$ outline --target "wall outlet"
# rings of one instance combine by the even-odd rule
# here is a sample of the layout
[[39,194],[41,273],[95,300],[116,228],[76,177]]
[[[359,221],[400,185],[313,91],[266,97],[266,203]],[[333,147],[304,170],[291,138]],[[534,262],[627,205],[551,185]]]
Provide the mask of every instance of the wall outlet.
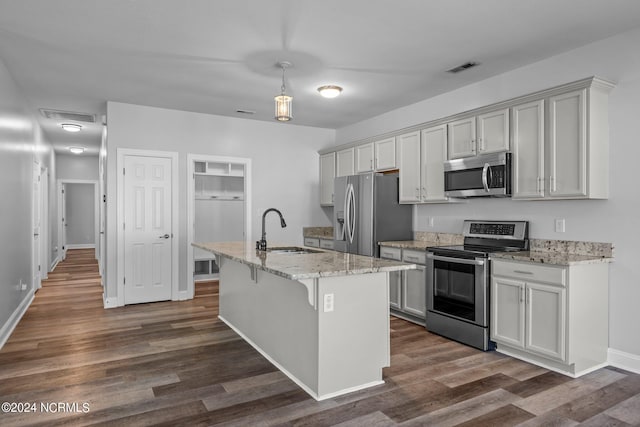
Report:
[[561,219],[555,219],[555,232],[562,233],[566,232],[565,231],[565,219],[563,218]]
[[22,281],[20,278],[19,287],[21,291],[25,291],[27,288],[27,284],[22,282]]
[[330,293],[332,294],[324,294],[323,300],[324,302],[324,312],[332,312],[334,309],[334,294]]

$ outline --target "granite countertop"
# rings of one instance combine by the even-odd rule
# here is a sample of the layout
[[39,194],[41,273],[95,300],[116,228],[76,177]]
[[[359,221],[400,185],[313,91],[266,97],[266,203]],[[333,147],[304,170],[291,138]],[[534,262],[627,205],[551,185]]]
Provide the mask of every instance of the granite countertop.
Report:
[[495,253],[491,255],[491,259],[499,259],[537,263],[562,266],[567,266],[581,264],[608,263],[613,261],[612,257],[593,255],[588,255],[569,253],[538,251],[522,251],[520,252],[509,252]]
[[[288,279],[299,280],[326,277],[373,273],[415,269],[417,265],[402,262],[375,258],[333,251],[327,251],[316,248],[311,248],[318,253],[300,254],[282,254],[257,251],[252,243],[238,242],[221,242],[219,243],[193,243],[193,246]],[[291,245],[271,244],[270,247],[287,246]]]

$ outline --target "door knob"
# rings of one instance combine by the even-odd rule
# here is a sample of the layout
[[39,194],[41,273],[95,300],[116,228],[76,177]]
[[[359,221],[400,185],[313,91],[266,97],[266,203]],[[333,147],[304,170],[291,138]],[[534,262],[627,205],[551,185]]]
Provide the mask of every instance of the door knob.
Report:
[[161,236],[159,236],[159,238],[164,239],[169,239],[170,235],[169,234],[165,234]]

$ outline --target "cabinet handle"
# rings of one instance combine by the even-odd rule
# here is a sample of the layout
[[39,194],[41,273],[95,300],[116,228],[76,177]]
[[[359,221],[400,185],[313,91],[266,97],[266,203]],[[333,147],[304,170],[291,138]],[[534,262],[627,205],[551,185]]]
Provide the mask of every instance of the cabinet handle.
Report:
[[419,258],[414,256],[406,256],[405,258],[408,260],[415,262],[418,262],[419,260]]
[[371,159],[370,162],[370,168],[373,169],[373,159]]
[[521,274],[533,275],[533,272],[520,270],[515,270],[512,272],[516,273]]
[[552,192],[556,192],[556,186],[555,177],[552,175],[551,174],[549,178],[550,186],[550,191]]
[[522,289],[521,287],[520,296],[520,301],[521,303],[524,302],[525,298],[525,291],[524,286]]
[[476,151],[475,142],[476,142],[475,139],[472,139],[470,142],[470,146],[471,152],[475,152]]
[[485,148],[484,144],[484,140],[483,138],[479,138],[479,147],[480,151],[483,151]]
[[425,187],[424,186],[420,188],[422,188],[422,199],[426,199],[427,196]]

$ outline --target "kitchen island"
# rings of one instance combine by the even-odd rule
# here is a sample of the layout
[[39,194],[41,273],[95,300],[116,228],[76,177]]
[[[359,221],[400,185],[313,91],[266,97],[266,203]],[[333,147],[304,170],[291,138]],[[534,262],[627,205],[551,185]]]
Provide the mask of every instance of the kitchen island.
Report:
[[217,255],[220,269],[219,318],[315,399],[322,400],[382,383],[382,367],[390,366],[388,272],[413,269],[416,265],[332,251],[315,250],[311,253],[297,253],[258,251],[250,243],[238,242],[221,243],[193,243],[197,247]]

